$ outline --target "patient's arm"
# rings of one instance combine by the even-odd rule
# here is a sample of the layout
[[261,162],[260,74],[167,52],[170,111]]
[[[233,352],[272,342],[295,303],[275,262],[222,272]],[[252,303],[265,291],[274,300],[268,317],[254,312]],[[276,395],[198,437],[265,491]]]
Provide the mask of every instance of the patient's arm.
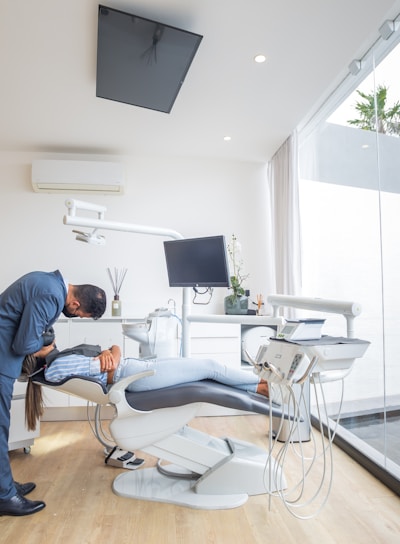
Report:
[[114,345],[109,349],[102,351],[98,357],[100,361],[100,370],[103,372],[108,372],[113,371],[117,368],[120,361],[121,356],[121,352],[119,346]]

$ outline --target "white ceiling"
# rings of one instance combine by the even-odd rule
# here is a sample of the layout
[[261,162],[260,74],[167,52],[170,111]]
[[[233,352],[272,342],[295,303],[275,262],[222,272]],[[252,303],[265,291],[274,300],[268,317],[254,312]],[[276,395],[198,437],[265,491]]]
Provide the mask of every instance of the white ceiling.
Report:
[[[379,37],[378,29],[386,19],[394,18],[400,11],[400,1],[385,0],[103,0],[105,5],[199,33],[204,37],[171,113],[166,114],[95,97],[97,22],[98,2],[93,0],[0,0],[0,61],[1,79],[0,152],[25,152],[66,154],[139,155],[166,155],[205,157],[266,162],[298,124],[313,111],[337,84],[346,76],[349,63],[366,51],[369,45]],[[268,56],[267,63],[256,65],[252,59],[259,52]],[[231,135],[230,143],[223,140],[225,135]]]

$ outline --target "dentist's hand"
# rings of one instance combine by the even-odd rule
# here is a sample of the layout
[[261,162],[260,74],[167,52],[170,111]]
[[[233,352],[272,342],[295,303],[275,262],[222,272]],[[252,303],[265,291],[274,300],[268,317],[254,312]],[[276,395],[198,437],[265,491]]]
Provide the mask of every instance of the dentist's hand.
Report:
[[56,348],[55,342],[51,344],[46,346],[43,346],[39,351],[32,354],[36,357],[38,357],[45,358],[52,350]]

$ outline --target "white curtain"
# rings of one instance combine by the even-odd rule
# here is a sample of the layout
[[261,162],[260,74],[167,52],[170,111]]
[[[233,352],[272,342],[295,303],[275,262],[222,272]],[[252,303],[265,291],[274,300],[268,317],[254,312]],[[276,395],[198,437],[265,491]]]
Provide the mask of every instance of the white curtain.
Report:
[[299,208],[297,134],[293,133],[284,143],[274,155],[268,166],[268,178],[270,202],[272,241],[275,265],[275,293],[287,295],[301,295],[301,242]]

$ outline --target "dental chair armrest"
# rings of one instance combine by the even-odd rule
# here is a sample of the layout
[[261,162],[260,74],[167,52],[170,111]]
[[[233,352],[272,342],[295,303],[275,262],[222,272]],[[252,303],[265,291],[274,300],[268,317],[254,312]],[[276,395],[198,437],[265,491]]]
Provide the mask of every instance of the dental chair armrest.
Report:
[[147,370],[139,373],[122,379],[117,382],[110,387],[108,395],[109,401],[114,404],[117,404],[125,400],[125,389],[133,382],[145,377],[147,377],[155,374],[155,370]]

